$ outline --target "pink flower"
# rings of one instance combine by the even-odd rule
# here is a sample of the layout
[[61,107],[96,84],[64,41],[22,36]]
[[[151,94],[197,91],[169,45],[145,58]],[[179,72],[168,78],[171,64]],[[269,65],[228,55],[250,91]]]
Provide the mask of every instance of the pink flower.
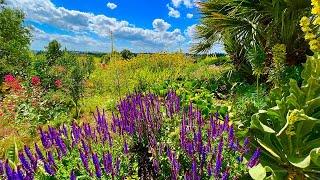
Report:
[[62,81],[59,79],[54,82],[56,87],[59,88],[63,87],[62,86]]
[[22,87],[18,80],[12,75],[11,74],[7,74],[6,76],[5,74],[4,81],[4,82],[6,85],[7,86],[13,90],[16,91],[22,90]]
[[17,80],[15,78],[13,75],[10,74],[8,74],[4,76],[4,81],[7,83],[11,83]]
[[41,83],[41,79],[37,76],[33,76],[31,79],[31,84],[34,86],[39,86]]

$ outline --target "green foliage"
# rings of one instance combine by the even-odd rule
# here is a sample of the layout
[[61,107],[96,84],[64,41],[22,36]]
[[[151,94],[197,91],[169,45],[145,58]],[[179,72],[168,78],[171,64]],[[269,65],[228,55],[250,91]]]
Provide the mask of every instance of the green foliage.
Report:
[[134,57],[134,53],[133,53],[129,50],[127,49],[125,49],[120,52],[120,53],[123,59],[127,60],[133,58]]
[[231,111],[231,115],[233,118],[237,127],[241,129],[245,129],[249,127],[250,125],[250,120],[252,115],[256,113],[260,109],[262,109],[268,107],[267,104],[267,100],[265,97],[267,96],[267,92],[265,87],[261,86],[259,91],[260,95],[258,96],[255,86],[247,84],[242,84],[234,87],[234,92],[233,92],[231,97],[230,98],[231,103],[232,101]]
[[303,81],[300,88],[296,80],[292,79],[289,84],[290,88],[289,90],[290,94],[277,101],[277,106],[266,110],[261,110],[256,114],[252,116],[251,127],[253,136],[255,137],[259,145],[263,147],[266,158],[263,164],[268,172],[272,171],[270,176],[277,179],[281,179],[285,176],[291,178],[296,177],[303,180],[305,176],[314,179],[319,176],[320,164],[319,156],[320,150],[320,134],[319,130],[320,126],[320,95],[320,55],[316,53],[313,57],[309,57],[304,67],[302,74]]
[[24,27],[23,22],[24,24],[24,15],[21,11],[12,9],[5,7],[0,6],[0,78],[1,78],[0,82],[2,81],[2,77],[7,73],[13,73],[22,75],[26,75],[26,68],[20,68],[22,67],[26,67],[29,65],[30,53],[28,47],[30,43],[30,33],[28,28]]
[[95,69],[94,58],[91,56],[87,56],[84,61],[83,63],[83,67],[85,72],[87,75],[86,77],[88,78],[92,73]]
[[54,41],[49,42],[48,46],[46,48],[46,56],[48,65],[50,66],[54,65],[59,58],[63,55],[63,53],[60,48],[61,48],[61,44],[56,40],[52,40]]
[[274,85],[275,88],[278,88],[283,85],[284,81],[284,76],[286,56],[286,46],[283,44],[276,44],[272,49],[273,59],[273,63],[271,71],[269,74],[269,81],[271,81]]
[[85,73],[86,73],[84,68],[81,66],[79,62],[75,65],[75,66],[71,72],[70,79],[69,89],[70,91],[70,95],[72,98],[72,100],[76,109],[76,113],[75,117],[78,118],[80,115],[80,109],[79,102],[83,95],[84,91],[84,87]]
[[260,45],[256,45],[256,46],[250,48],[247,53],[247,58],[249,61],[252,67],[253,73],[255,76],[259,77],[263,72],[266,59],[266,54]]

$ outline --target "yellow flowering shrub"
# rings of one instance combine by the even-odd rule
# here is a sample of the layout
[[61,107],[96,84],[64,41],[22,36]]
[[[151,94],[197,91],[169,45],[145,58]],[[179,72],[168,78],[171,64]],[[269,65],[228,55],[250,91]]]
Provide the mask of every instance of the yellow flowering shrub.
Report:
[[318,36],[317,38],[320,21],[320,0],[313,0],[311,1],[313,7],[311,11],[312,15],[313,16],[309,18],[305,16],[300,20],[300,25],[302,30],[305,34],[305,39],[310,42],[309,43],[310,49],[315,52],[319,52],[320,50],[320,40]]

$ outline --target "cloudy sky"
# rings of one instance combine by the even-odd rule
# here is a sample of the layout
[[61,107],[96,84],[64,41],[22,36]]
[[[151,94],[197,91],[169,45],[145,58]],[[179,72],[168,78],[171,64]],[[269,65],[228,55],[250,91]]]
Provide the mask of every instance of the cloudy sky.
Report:
[[[33,42],[32,43],[32,49],[37,50],[43,49],[51,40],[56,39],[64,46],[71,50],[86,51],[93,51],[106,52],[110,51],[110,32],[114,32],[115,46],[116,50],[129,49],[135,52],[178,51],[180,48],[187,53],[193,41],[194,27],[199,21],[199,15],[196,6],[196,0],[102,0],[5,0],[8,6],[20,9],[26,13],[26,25],[32,27]],[[215,52],[221,52],[223,48],[217,44],[212,51]]]

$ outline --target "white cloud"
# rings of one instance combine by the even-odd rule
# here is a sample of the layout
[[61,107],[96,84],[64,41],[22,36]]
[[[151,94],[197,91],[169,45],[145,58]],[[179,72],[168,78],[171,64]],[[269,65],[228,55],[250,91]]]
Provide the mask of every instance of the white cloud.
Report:
[[180,12],[167,4],[167,8],[169,9],[169,13],[167,14],[171,17],[178,18],[180,17]]
[[183,4],[185,7],[190,8],[194,8],[192,7],[196,6],[196,3],[199,1],[197,0],[171,0],[172,3],[174,7],[178,8],[179,6]]
[[117,6],[117,5],[113,3],[109,2],[107,3],[107,7],[111,9],[112,10],[118,7]]
[[152,24],[154,29],[160,32],[163,32],[168,30],[171,26],[170,24],[166,22],[162,19],[155,19]]
[[189,13],[185,16],[190,19],[193,18],[194,15],[190,13]]
[[88,36],[84,35],[76,35],[72,36],[72,35],[51,34],[49,34],[44,31],[33,26],[32,25],[32,30],[31,32],[34,38],[33,39],[32,47],[35,49],[40,50],[44,48],[50,41],[54,40],[58,40],[64,46],[68,49],[71,50],[93,51],[104,51],[107,47],[108,46],[107,42],[105,42],[101,40],[94,39]]
[[[139,42],[142,44],[147,44],[150,46],[162,48],[168,46],[175,46],[185,40],[183,33],[178,28],[172,31],[168,31],[171,25],[163,21],[159,21],[159,20],[152,22],[154,29],[147,29],[136,27],[128,22],[126,21],[117,20],[116,18],[108,17],[104,15],[96,15],[92,13],[71,10],[61,7],[57,7],[49,0],[6,0],[7,4],[12,7],[19,8],[25,12],[27,20],[41,24],[47,24],[68,32],[69,31],[68,35],[51,34],[44,37],[43,33],[41,34],[35,33],[34,38],[39,41],[39,39],[43,41],[49,38],[57,38],[66,43],[73,41],[75,43],[79,43],[79,49],[84,46],[86,41],[90,45],[101,41],[107,37],[109,37],[111,30],[114,34],[116,41],[126,41],[125,44],[130,44],[130,42]],[[178,14],[174,13],[175,18],[180,15],[179,11]],[[83,40],[79,39],[83,37]]]
[[187,28],[184,32],[184,34],[188,37],[192,39],[195,38],[196,32],[196,28],[197,24],[194,24],[188,27]]

